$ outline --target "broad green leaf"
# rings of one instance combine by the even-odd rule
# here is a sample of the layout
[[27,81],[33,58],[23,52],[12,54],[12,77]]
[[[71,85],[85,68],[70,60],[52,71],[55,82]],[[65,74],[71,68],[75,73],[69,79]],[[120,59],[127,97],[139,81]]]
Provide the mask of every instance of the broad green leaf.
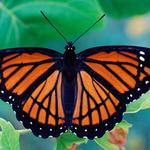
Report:
[[2,129],[0,137],[0,149],[5,150],[20,150],[19,139],[19,135],[18,130],[17,132],[13,126],[12,126],[10,122],[5,121],[5,120],[0,118],[0,128]]
[[[110,132],[106,132],[103,137],[96,139],[95,140],[96,143],[105,150],[119,150],[119,148],[115,145],[110,143],[108,139],[109,133]],[[113,129],[114,131],[114,129],[119,127],[124,129],[127,130],[131,127],[132,127],[132,125],[126,121],[124,119],[123,121],[116,125],[117,126]]]
[[72,133],[68,131],[69,132],[65,133],[59,137],[57,139],[57,145],[56,150],[65,150],[71,148],[73,144],[81,145],[79,144],[87,143],[87,139],[82,138],[78,138],[77,136]]
[[150,0],[141,0],[143,1],[139,0],[98,0],[102,9],[107,13],[105,14],[115,18],[122,18],[138,15],[142,15],[148,12],[149,10],[150,12]]
[[[49,25],[40,13],[41,9],[56,27],[70,40],[74,40],[78,36],[94,22],[103,14],[101,9],[98,4],[97,0],[90,1],[82,0],[33,0],[35,1],[29,0],[5,0],[0,2],[0,40],[0,48],[12,47],[19,46],[39,46],[49,40],[61,39],[60,35]],[[100,23],[95,27],[101,27]]]
[[141,110],[145,109],[150,108],[150,92],[147,92],[147,93],[143,95],[138,99],[136,101],[132,102],[131,103],[127,105],[127,109],[125,113],[135,113]]

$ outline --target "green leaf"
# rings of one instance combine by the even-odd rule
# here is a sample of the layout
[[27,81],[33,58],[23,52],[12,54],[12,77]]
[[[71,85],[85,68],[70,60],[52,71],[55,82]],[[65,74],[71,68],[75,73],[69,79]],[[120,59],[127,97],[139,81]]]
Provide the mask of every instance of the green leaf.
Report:
[[2,147],[1,139],[2,135],[1,131],[0,134],[0,150],[3,150]]
[[13,126],[12,126],[10,122],[5,121],[5,120],[0,118],[0,127],[2,130],[0,137],[0,149],[3,150],[20,150],[19,139],[19,135],[18,130],[17,132]]
[[[105,133],[103,137],[95,139],[95,142],[101,147],[105,150],[119,150],[119,148],[115,145],[110,143],[108,139],[109,133],[108,135],[109,132],[109,131]],[[127,130],[131,127],[132,127],[132,125],[126,121],[124,120],[122,121],[118,124],[117,124],[113,130],[114,130],[114,129],[119,127],[124,129]]]
[[102,8],[106,13],[106,15],[108,15],[115,18],[122,18],[138,15],[142,15],[146,13],[150,10],[150,0],[141,0],[143,1],[139,0],[99,0],[99,2]]
[[57,139],[57,145],[56,150],[66,150],[72,147],[73,144],[75,144],[79,145],[85,143],[87,143],[87,139],[81,138],[79,138],[75,135],[69,131],[68,132],[63,134],[59,137]]
[[[62,39],[58,34],[46,21],[40,13],[41,9],[51,21],[68,39],[73,40],[78,36],[94,22],[103,14],[101,9],[98,4],[97,0],[90,1],[82,0],[33,0],[35,1],[27,0],[5,0],[0,2],[0,40],[0,48],[12,47],[19,46],[39,46],[49,40]],[[100,23],[95,27],[101,27]]]
[[141,96],[140,98],[133,102],[127,105],[127,109],[125,113],[135,113],[141,110],[145,109],[150,108],[150,92],[147,92],[147,93]]
[[108,133],[107,133],[101,138],[95,139],[95,142],[101,147],[105,150],[118,150],[120,149],[116,146],[112,144],[108,141]]
[[141,109],[144,110],[142,109],[146,109],[150,108],[150,95],[147,100],[144,101],[141,105]]
[[123,120],[119,123],[118,123],[116,127],[119,127],[127,130],[132,127],[132,124],[129,123],[125,120]]

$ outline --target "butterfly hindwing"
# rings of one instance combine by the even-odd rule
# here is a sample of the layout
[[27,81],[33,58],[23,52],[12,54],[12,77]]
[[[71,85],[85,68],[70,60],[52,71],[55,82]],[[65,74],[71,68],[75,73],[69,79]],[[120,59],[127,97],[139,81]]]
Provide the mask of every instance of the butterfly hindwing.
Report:
[[149,85],[150,77],[150,50],[145,48],[133,47],[121,47],[107,47],[93,48],[82,52],[78,54],[78,61],[77,86],[77,95],[73,118],[72,123],[71,130],[81,137],[85,136],[92,140],[95,136],[100,137],[104,134],[106,130],[110,130],[114,127],[116,123],[121,121],[122,115],[126,108],[126,104],[127,104],[135,99],[139,98],[140,95],[150,89],[150,83]]
[[84,137],[85,136],[89,138],[89,139],[93,139],[95,136],[100,137],[103,135],[106,130],[111,129],[114,127],[115,123],[121,121],[122,117],[122,114],[125,110],[126,106],[120,102],[118,98],[116,97],[105,87],[99,81],[86,71],[82,70],[78,73],[77,78],[77,95],[76,104],[73,117],[72,123],[73,125],[71,129],[74,132],[80,137]]
[[[5,101],[12,104],[13,109],[16,113],[17,119],[23,122],[24,126],[27,128],[31,128],[33,133],[37,136],[41,136],[45,138],[49,136],[53,136],[56,137],[60,135],[60,133],[66,130],[64,118],[64,112],[62,104],[62,97],[61,93],[62,87],[62,72],[60,71],[62,66],[60,60],[61,54],[54,51],[49,50],[45,49],[31,48],[23,48],[21,49],[15,49],[0,51],[0,80],[1,84],[0,91],[0,97]],[[49,52],[47,54],[46,50]]]
[[19,105],[17,103],[13,105],[14,110],[16,110],[17,117],[18,119],[23,121],[24,126],[27,128],[31,128],[33,132],[36,136],[43,136],[41,137],[46,138],[49,136],[57,137],[61,133],[65,131],[67,127],[65,125],[65,119],[64,112],[62,104],[61,87],[62,89],[62,73],[58,70],[56,70],[34,90],[31,95],[27,100],[23,102]]

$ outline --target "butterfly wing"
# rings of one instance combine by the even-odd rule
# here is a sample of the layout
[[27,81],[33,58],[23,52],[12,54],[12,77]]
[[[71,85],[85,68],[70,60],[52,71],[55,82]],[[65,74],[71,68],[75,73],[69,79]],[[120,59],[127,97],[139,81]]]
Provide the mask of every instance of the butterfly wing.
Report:
[[34,48],[18,48],[14,49],[9,49],[0,51],[0,95],[1,99],[13,105],[13,109],[16,113],[17,119],[23,122],[23,124],[26,128],[30,128],[36,136],[41,136],[46,139],[48,136],[52,136],[56,137],[60,135],[60,133],[66,130],[63,107],[62,102],[61,90],[63,86],[62,83],[62,74],[61,69],[62,65],[61,60],[62,55],[59,53],[48,49]]
[[74,111],[71,129],[74,132],[80,137],[84,137],[85,136],[92,140],[95,136],[100,137],[104,134],[106,130],[110,130],[114,127],[116,123],[121,121],[123,112],[126,110],[126,104],[136,99],[143,93],[149,90],[150,88],[150,49],[137,47],[116,46],[112,47],[101,47],[89,49],[78,54],[78,61],[77,86],[77,94],[76,103]]

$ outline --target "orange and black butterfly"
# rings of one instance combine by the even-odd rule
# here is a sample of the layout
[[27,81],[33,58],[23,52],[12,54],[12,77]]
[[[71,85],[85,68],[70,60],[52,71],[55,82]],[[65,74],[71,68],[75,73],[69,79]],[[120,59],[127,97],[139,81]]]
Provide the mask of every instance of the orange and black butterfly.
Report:
[[34,135],[45,138],[49,137],[57,137],[62,133],[69,129],[80,137],[86,137],[90,139],[103,136],[106,130],[110,130],[114,127],[116,123],[121,121],[123,113],[126,109],[126,105],[135,99],[139,98],[141,94],[147,92],[150,88],[150,49],[146,48],[130,46],[108,46],[91,48],[77,54],[75,52],[75,48],[72,42],[68,42],[65,48],[64,55],[51,49],[37,48],[18,48],[2,50],[0,52],[0,98],[6,102],[12,104],[12,107],[16,114],[18,120],[22,121],[24,126],[31,129]]
[[77,134],[77,136],[82,137],[86,136],[90,139],[96,137],[100,137],[104,134],[106,130],[111,130],[117,122],[121,121],[123,112],[126,110],[126,104],[138,98],[143,93],[150,89],[150,49],[141,47],[121,46],[111,46],[91,48],[76,55],[72,43],[68,43],[64,54],[48,49],[40,48],[18,48],[2,50],[0,52],[0,95],[1,99],[8,103],[12,104],[13,109],[16,113],[17,119],[23,122],[23,124],[26,128],[30,128],[35,135],[45,138],[49,136],[57,137],[68,129]]

